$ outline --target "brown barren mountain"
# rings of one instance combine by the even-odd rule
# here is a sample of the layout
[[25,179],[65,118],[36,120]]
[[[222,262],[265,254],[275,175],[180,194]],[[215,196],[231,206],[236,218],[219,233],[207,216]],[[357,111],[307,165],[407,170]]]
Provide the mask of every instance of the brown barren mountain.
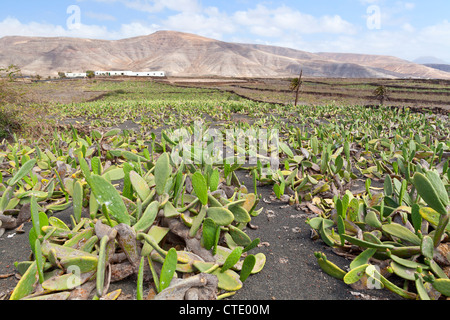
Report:
[[57,76],[58,72],[79,72],[90,70],[164,71],[170,76],[191,76],[252,77],[289,77],[298,76],[301,67],[305,76],[314,77],[359,78],[406,78],[410,77],[450,79],[450,73],[438,70],[393,57],[356,54],[312,53],[286,48],[262,45],[233,43],[225,42],[185,33],[169,31],[160,31],[150,35],[113,41],[71,38],[54,38],[9,36],[0,39],[0,65],[16,64],[21,67],[22,73],[26,75]]

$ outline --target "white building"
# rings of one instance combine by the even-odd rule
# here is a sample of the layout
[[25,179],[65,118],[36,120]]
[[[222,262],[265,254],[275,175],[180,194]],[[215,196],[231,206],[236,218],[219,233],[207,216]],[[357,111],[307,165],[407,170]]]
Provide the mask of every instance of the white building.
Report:
[[87,73],[65,73],[65,76],[68,78],[85,78],[87,77]]
[[135,71],[134,76],[143,77],[163,77],[165,76],[165,72],[159,71],[153,71],[151,72],[136,72]]
[[107,71],[107,75],[110,76],[128,76],[133,72],[131,71]]
[[165,77],[165,72],[161,71],[149,71],[143,72],[123,71],[95,71],[95,75],[98,76],[120,76],[141,77]]

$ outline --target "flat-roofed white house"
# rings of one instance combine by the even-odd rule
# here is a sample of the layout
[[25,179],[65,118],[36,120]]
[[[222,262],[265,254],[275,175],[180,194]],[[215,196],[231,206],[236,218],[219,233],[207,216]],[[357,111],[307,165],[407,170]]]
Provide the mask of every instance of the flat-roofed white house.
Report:
[[136,76],[149,77],[163,77],[165,76],[165,72],[159,71],[155,71],[151,72],[136,72]]
[[95,75],[98,76],[120,76],[141,77],[165,77],[165,72],[163,71],[147,71],[143,72],[123,71],[95,71]]
[[108,74],[106,75],[113,76],[128,76],[133,72],[131,71],[107,71]]
[[87,73],[65,73],[65,76],[68,78],[85,78],[87,77]]

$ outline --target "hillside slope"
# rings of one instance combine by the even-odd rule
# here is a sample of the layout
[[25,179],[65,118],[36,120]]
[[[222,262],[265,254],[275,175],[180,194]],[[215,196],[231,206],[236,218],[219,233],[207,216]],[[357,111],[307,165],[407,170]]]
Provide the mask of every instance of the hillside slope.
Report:
[[450,79],[450,73],[420,65],[392,57],[348,54],[320,53],[316,54],[293,49],[271,46],[225,42],[185,33],[168,31],[160,31],[150,35],[114,41],[70,38],[6,37],[0,39],[0,65],[18,64],[24,74],[47,76],[56,76],[59,71],[68,72],[79,72],[89,70],[103,70],[164,71],[170,76],[213,76],[236,77],[287,77],[298,76],[301,67],[305,76],[316,77],[377,78],[414,77]]

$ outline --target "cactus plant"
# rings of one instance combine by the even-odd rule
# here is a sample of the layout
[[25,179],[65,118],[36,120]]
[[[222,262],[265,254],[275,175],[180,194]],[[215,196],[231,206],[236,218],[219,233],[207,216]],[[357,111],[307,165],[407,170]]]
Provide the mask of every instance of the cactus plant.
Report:
[[[326,106],[302,107],[258,104],[245,101],[217,103],[225,111],[220,113],[208,103],[190,102],[188,107],[171,99],[169,110],[167,101],[142,101],[138,103],[129,105],[108,100],[109,109],[98,103],[91,103],[60,106],[62,116],[91,116],[93,124],[111,126],[126,118],[141,117],[143,125],[156,127],[167,125],[158,140],[154,132],[134,132],[97,128],[86,135],[73,128],[55,133],[49,143],[42,141],[35,148],[18,139],[5,143],[0,156],[1,173],[10,180],[0,181],[0,191],[3,195],[0,201],[0,234],[8,224],[2,214],[7,212],[9,220],[25,203],[31,203],[33,227],[29,237],[34,252],[41,250],[46,263],[40,262],[36,273],[64,272],[65,266],[78,266],[85,270],[92,268],[99,257],[98,248],[104,234],[99,230],[90,231],[98,222],[117,231],[124,224],[135,231],[130,233],[135,247],[147,259],[159,287],[157,264],[163,264],[175,233],[184,249],[191,248],[210,259],[223,253],[222,246],[227,246],[231,252],[242,248],[242,255],[237,263],[222,273],[223,263],[195,261],[192,255],[179,252],[176,270],[214,273],[221,277],[220,288],[239,289],[247,275],[259,270],[264,265],[265,255],[250,255],[243,261],[244,254],[256,248],[260,239],[251,240],[245,232],[245,226],[262,211],[258,208],[258,184],[273,185],[277,197],[290,193],[290,205],[302,206],[306,203],[314,205],[316,218],[310,219],[310,226],[319,232],[321,241],[351,255],[358,254],[351,264],[351,270],[368,264],[365,274],[381,285],[410,299],[416,294],[399,288],[379,277],[374,270],[376,261],[393,260],[398,273],[413,270],[413,277],[405,275],[421,289],[428,289],[427,276],[412,268],[414,263],[427,272],[431,272],[440,280],[445,274],[434,258],[445,234],[449,232],[447,220],[449,169],[445,162],[448,149],[448,124],[439,117],[431,117],[405,109],[372,109],[355,106]],[[204,113],[221,122],[219,131],[225,138],[226,128],[253,129],[275,127],[279,132],[279,144],[273,148],[264,146],[267,155],[259,155],[254,148],[233,145],[235,151],[259,159],[255,167],[243,168],[241,164],[228,163],[219,156],[208,164],[209,157],[200,156],[197,163],[175,163],[170,155],[198,156],[191,148],[176,149],[180,139],[172,136],[176,125],[191,131],[208,129],[208,125],[192,126],[183,123],[193,121]],[[257,125],[233,124],[227,110],[245,110]],[[110,254],[114,248],[128,254],[127,259],[130,264],[136,264],[134,248],[122,249],[125,240],[117,236],[108,246]],[[254,194],[247,194],[240,184],[236,170],[252,171]],[[52,212],[74,208],[73,222],[71,228],[51,217]],[[317,262],[340,279],[345,276],[320,254]],[[275,169],[263,163],[270,151],[284,161]],[[89,205],[89,218],[81,218],[80,209]],[[243,136],[236,130],[230,139],[235,143]],[[117,297],[118,292],[104,293],[101,299]],[[361,180],[364,188],[355,191],[354,185]],[[202,147],[211,146],[210,141],[200,141]],[[35,298],[32,285],[27,298]],[[230,251],[219,258],[225,262]],[[235,194],[225,198],[224,190]],[[426,299],[423,290],[416,295]],[[144,292],[139,288],[139,297],[144,298]],[[138,272],[138,267],[130,269],[132,273]],[[137,84],[139,90],[148,90]],[[119,189],[121,178],[124,187]]]

